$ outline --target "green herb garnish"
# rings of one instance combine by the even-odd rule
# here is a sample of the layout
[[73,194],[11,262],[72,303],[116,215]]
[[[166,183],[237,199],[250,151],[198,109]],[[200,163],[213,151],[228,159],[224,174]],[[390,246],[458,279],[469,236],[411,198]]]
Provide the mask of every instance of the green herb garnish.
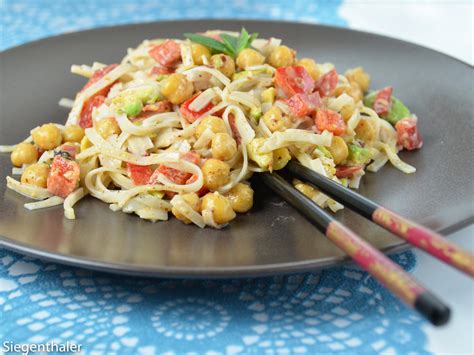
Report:
[[244,49],[250,47],[253,40],[257,38],[258,34],[254,32],[251,36],[243,27],[240,34],[238,37],[223,33],[219,35],[223,42],[221,42],[209,37],[197,34],[189,33],[185,33],[184,36],[194,42],[205,46],[211,48],[214,52],[227,54],[233,58],[236,58],[239,53]]

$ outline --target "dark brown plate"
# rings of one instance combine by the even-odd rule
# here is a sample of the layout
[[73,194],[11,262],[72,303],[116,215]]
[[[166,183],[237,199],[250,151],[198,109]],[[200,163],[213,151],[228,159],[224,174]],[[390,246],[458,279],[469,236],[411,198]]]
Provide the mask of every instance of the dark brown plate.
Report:
[[[473,72],[472,67],[440,53],[405,42],[372,34],[337,28],[304,24],[256,21],[175,21],[105,28],[59,36],[13,48],[0,54],[0,144],[13,144],[23,139],[34,126],[48,121],[64,122],[68,111],[57,106],[60,97],[73,97],[85,81],[68,73],[71,65],[96,62],[115,63],[124,56],[126,48],[135,46],[146,38],[179,37],[185,32],[194,32],[209,29],[240,29],[242,25],[263,37],[276,36],[298,51],[299,57],[310,56],[320,62],[331,61],[342,71],[361,64],[373,77],[372,88],[393,85],[396,94],[418,115],[425,144],[422,150],[400,156],[419,170],[414,175],[406,175],[388,165],[377,174],[367,173],[359,192],[374,200],[437,231],[449,233],[472,221],[472,192]],[[201,229],[184,225],[174,219],[154,224],[120,212],[112,212],[106,204],[92,198],[81,201],[76,208],[77,221],[64,219],[62,207],[30,212],[22,206],[28,200],[12,191],[6,191],[5,177],[11,170],[9,156],[2,153],[0,185],[0,245],[20,252],[74,265],[120,273],[155,276],[192,277],[232,277],[308,270],[341,263],[345,258],[325,237],[295,211],[260,185],[256,184],[256,205],[251,213],[240,216],[224,230]],[[404,243],[346,209],[337,216],[345,223],[386,252],[406,247]]]

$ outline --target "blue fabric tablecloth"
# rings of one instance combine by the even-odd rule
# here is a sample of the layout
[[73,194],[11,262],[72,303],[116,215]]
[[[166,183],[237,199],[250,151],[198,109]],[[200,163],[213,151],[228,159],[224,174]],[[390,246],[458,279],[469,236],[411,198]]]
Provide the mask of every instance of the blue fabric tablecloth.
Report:
[[[425,352],[426,336],[421,329],[426,323],[415,313],[408,309],[368,275],[354,267],[348,266],[312,273],[264,278],[216,281],[162,280],[114,276],[45,262],[0,249],[0,349],[4,341],[19,343],[75,342],[82,345],[83,352],[88,354],[181,353],[217,354],[252,353],[285,354],[293,353],[356,352],[389,353]],[[251,18],[296,20],[345,26],[345,22],[336,15],[340,1],[252,1],[200,0],[173,2],[141,1],[70,1],[24,0],[10,1],[0,0],[0,50],[51,35],[106,25],[179,18]],[[392,257],[408,271],[415,266],[415,258],[411,251]]]

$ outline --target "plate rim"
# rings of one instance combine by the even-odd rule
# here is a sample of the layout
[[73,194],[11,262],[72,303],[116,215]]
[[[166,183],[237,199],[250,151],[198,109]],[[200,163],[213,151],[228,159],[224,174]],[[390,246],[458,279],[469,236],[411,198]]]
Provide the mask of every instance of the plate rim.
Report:
[[[11,251],[49,261],[71,266],[80,267],[101,272],[147,277],[188,278],[210,278],[214,279],[255,277],[313,271],[342,265],[353,262],[346,256],[320,258],[316,260],[312,259],[296,262],[272,263],[261,265],[221,267],[192,267],[188,266],[178,267],[152,267],[144,265],[134,265],[96,260],[80,256],[73,256],[62,253],[48,251],[44,249],[30,247],[24,243],[12,240],[6,236],[0,234],[0,247]],[[38,39],[5,49],[0,51],[0,62],[4,55],[32,46],[40,45],[45,42],[54,41],[62,37],[71,37],[97,31],[110,31],[118,28],[123,29],[145,25],[156,25],[174,23],[200,24],[208,21],[224,23],[232,21],[266,24],[300,25],[324,28],[335,31],[358,33],[368,36],[372,36],[401,43],[430,51],[448,58],[473,69],[473,65],[460,59],[432,48],[401,39],[377,33],[331,25],[308,22],[299,22],[288,20],[264,20],[248,18],[229,18],[223,19],[204,18],[200,19],[172,19],[103,26],[58,34]],[[436,231],[446,236],[474,223],[474,214],[462,220]],[[391,254],[412,248],[406,241],[396,245],[378,249],[387,254]]]
[[[166,278],[213,279],[259,277],[317,271],[323,269],[354,263],[348,256],[320,258],[322,259],[260,265],[256,266],[212,267],[151,267],[93,260],[82,256],[72,256],[61,253],[56,253],[41,249],[28,247],[25,243],[14,241],[0,234],[0,247],[15,252],[51,262],[55,262],[65,265],[83,268],[101,272],[142,277]],[[435,231],[447,237],[453,233],[474,223],[474,215],[464,220],[441,229],[435,229]],[[405,242],[400,244],[379,249],[385,254],[392,254],[415,248]]]

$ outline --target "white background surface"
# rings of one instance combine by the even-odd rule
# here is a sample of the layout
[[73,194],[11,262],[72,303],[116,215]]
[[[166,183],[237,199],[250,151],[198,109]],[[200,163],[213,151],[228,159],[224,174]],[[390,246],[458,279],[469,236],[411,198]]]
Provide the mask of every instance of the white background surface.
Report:
[[416,1],[400,0],[346,0],[338,11],[339,15],[348,22],[349,27],[382,34],[420,44],[451,55],[472,65],[474,63],[473,42],[474,37],[473,0]]
[[[448,54],[471,64],[474,64],[473,42],[474,24],[473,13],[474,1],[367,1],[348,0],[339,8],[339,15],[348,22],[349,27],[382,34],[420,44]],[[438,328],[427,326],[425,330],[429,337],[428,350],[436,353],[449,354],[474,354],[474,282],[468,277],[436,260],[423,252],[416,251],[418,263],[414,273],[415,277],[449,304],[452,310],[451,322],[446,326]],[[451,240],[474,252],[474,225],[449,236]],[[465,191],[472,196],[474,191]],[[472,101],[474,92],[469,93]]]

